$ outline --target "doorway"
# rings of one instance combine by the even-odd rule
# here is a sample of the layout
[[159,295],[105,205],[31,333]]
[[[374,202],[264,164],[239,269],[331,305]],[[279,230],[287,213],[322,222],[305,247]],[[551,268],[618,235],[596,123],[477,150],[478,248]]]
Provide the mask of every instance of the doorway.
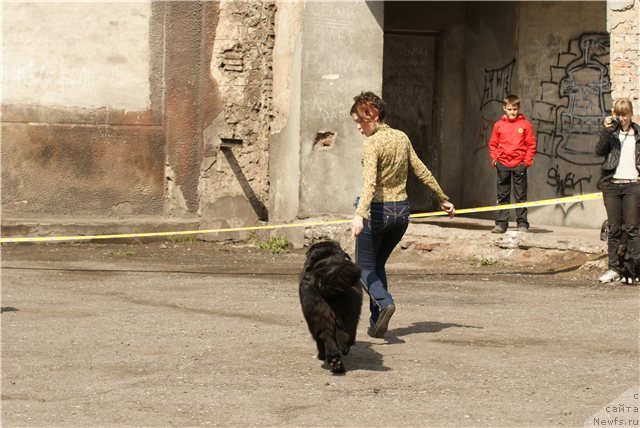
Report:
[[[384,36],[383,63],[383,98],[387,104],[386,122],[393,128],[401,130],[407,134],[418,156],[434,174],[438,172],[439,166],[435,126],[436,96],[435,91],[437,79],[436,71],[437,33],[423,32],[387,31]],[[412,212],[428,211],[438,207],[437,201],[432,192],[410,173],[407,185],[407,191]]]

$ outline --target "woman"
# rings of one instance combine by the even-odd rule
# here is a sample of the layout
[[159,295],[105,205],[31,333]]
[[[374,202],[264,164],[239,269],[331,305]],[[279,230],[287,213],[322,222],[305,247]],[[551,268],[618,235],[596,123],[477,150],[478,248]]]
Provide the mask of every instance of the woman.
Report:
[[597,155],[606,156],[601,168],[602,175],[597,186],[602,190],[609,225],[608,242],[608,270],[598,278],[600,282],[605,283],[621,280],[621,269],[619,265],[617,252],[621,242],[622,232],[626,233],[627,239],[627,250],[633,256],[638,257],[640,248],[639,227],[640,177],[640,128],[637,124],[632,122],[633,108],[631,101],[627,99],[620,99],[615,102],[612,112],[613,116],[605,117],[604,124],[605,128],[601,133],[595,151]]
[[387,260],[407,229],[409,218],[409,208],[406,189],[409,166],[423,184],[432,190],[440,202],[441,208],[452,217],[455,213],[454,205],[448,199],[431,173],[417,156],[408,137],[403,132],[391,128],[384,123],[385,115],[385,105],[383,100],[371,92],[364,92],[354,98],[351,115],[360,133],[366,136],[362,150],[363,186],[352,223],[352,236],[356,238],[356,262],[362,269],[362,281],[366,288],[370,297],[370,327],[367,332],[370,336],[379,338],[383,337],[388,328],[389,321],[395,310],[394,300],[388,290],[385,266]]

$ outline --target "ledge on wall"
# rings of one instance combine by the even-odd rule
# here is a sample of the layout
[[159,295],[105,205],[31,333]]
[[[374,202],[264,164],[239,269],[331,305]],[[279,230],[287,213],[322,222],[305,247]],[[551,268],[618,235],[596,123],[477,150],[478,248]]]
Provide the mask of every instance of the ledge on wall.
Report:
[[[200,224],[199,220],[194,218],[188,219],[173,219],[151,216],[129,217],[121,219],[113,218],[19,218],[14,218],[3,216],[0,227],[2,238],[29,237],[83,236],[147,233],[165,232],[191,230],[197,230]],[[153,237],[94,240],[105,242],[109,241],[132,242],[167,240],[170,236],[162,236],[158,237]],[[52,241],[56,242],[70,242],[68,241]]]

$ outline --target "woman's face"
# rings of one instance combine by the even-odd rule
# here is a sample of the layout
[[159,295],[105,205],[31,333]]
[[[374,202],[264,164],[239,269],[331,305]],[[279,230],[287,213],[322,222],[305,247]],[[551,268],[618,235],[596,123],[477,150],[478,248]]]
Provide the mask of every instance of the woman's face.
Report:
[[378,128],[379,124],[376,120],[365,120],[361,119],[354,113],[352,117],[360,133],[368,137],[368,136],[372,135],[374,131]]
[[624,130],[626,130],[630,125],[632,120],[632,116],[629,114],[625,115],[619,114],[614,114],[615,117],[617,117],[620,123],[620,127]]

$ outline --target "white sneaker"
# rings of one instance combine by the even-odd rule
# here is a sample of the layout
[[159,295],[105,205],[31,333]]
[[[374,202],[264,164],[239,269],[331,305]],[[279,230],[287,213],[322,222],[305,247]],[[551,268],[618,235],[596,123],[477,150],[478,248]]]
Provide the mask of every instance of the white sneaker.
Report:
[[620,281],[621,277],[619,273],[615,271],[611,270],[608,270],[602,275],[597,279],[602,283],[607,283],[611,282]]

